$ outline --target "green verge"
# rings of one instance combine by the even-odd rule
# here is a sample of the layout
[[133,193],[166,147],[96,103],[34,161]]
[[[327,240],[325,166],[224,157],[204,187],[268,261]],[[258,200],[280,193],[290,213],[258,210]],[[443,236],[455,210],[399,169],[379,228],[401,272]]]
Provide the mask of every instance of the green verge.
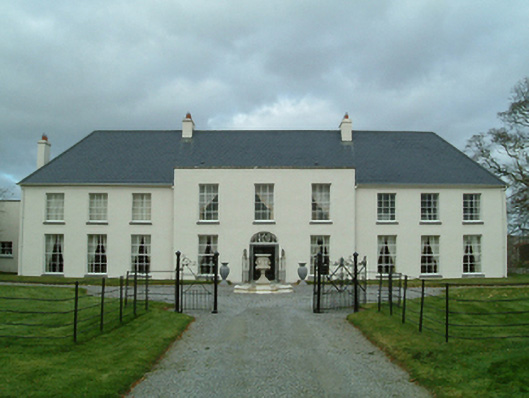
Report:
[[[148,312],[142,311],[140,316],[132,320],[129,313],[128,322],[120,326],[118,321],[110,321],[105,325],[106,331],[101,333],[97,330],[87,334],[80,334],[79,342],[74,344],[71,338],[57,340],[0,338],[0,397],[120,397],[130,389],[132,385],[146,373],[174,340],[179,337],[193,319],[187,315],[175,313],[163,303],[150,302]],[[71,297],[73,289],[68,288],[0,286],[0,296],[5,297],[64,298]],[[59,315],[52,315],[11,314],[0,312],[0,322],[57,323]],[[21,326],[14,327],[0,325],[0,334],[46,336],[50,334],[49,328],[39,327],[25,329]],[[62,311],[65,305],[71,306],[71,302],[29,302],[34,310]],[[28,310],[28,302],[23,300],[0,300],[2,306],[0,309]],[[85,297],[83,303],[87,306],[98,302],[99,298]],[[67,334],[64,329],[54,329],[58,334],[67,335],[72,327],[69,325]],[[106,299],[111,305],[112,299]]]
[[[512,397],[529,396],[529,339],[518,338],[504,339],[499,337],[518,335],[529,335],[529,326],[505,328],[506,324],[527,324],[528,314],[492,315],[481,317],[459,314],[451,315],[451,324],[472,324],[474,327],[452,328],[449,334],[472,339],[462,339],[450,338],[448,344],[444,340],[444,294],[440,297],[426,297],[425,308],[428,312],[428,318],[425,322],[425,329],[419,334],[418,327],[419,300],[408,300],[407,322],[402,324],[401,308],[394,308],[394,315],[390,317],[387,305],[383,306],[382,312],[377,312],[377,305],[370,305],[359,313],[349,315],[348,320],[362,331],[367,338],[384,351],[396,362],[409,372],[412,380],[417,382],[439,397]],[[498,288],[472,288],[450,289],[450,297],[461,300],[505,300],[493,302],[452,302],[450,309],[456,312],[479,312],[498,313],[508,311],[529,312],[529,289],[518,287],[500,287]],[[498,327],[483,327],[483,325],[498,325]],[[485,337],[497,337],[494,339],[479,339]],[[411,310],[417,311],[414,315]]]

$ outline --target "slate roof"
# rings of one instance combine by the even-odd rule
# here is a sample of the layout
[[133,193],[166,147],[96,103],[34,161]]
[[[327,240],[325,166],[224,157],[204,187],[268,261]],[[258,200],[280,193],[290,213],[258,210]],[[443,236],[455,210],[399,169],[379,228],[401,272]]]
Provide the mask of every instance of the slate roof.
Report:
[[353,142],[341,142],[340,130],[234,131],[194,131],[192,139],[183,139],[179,130],[166,131],[95,131],[43,167],[21,181],[20,185],[75,184],[128,184],[173,185],[173,168],[355,168],[357,184],[434,185],[473,185],[504,186],[504,183],[434,133],[428,132],[397,132],[353,131]]

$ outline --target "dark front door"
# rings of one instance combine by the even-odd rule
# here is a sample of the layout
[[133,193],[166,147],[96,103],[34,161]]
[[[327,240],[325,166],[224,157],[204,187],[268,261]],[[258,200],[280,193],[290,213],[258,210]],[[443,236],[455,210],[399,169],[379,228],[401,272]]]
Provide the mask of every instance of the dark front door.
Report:
[[270,254],[270,268],[265,274],[268,280],[272,281],[276,280],[276,257],[277,245],[252,245],[253,251],[251,258],[251,268],[254,281],[260,278],[260,271],[256,269],[256,254]]

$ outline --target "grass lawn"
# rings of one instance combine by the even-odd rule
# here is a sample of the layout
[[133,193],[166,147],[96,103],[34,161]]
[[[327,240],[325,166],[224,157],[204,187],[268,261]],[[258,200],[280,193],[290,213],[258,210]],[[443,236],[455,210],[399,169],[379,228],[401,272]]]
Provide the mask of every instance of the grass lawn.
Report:
[[[356,326],[373,342],[410,373],[411,377],[439,397],[512,397],[529,396],[529,338],[502,339],[502,336],[524,335],[529,336],[529,325],[507,328],[507,324],[528,324],[529,313],[520,314],[479,316],[462,314],[450,314],[450,323],[461,325],[473,325],[469,327],[450,327],[450,335],[463,337],[467,339],[450,338],[447,344],[444,340],[444,301],[444,293],[441,297],[425,297],[425,328],[422,333],[417,332],[419,300],[407,300],[407,323],[402,324],[401,309],[394,307],[394,315],[390,317],[387,304],[379,314],[375,304],[347,319]],[[494,288],[450,288],[450,311],[482,313],[522,312],[529,311],[529,287],[498,287]]]
[[[120,327],[118,320],[109,319],[102,334],[97,330],[79,335],[79,341],[76,345],[71,337],[56,340],[0,338],[0,397],[118,397],[127,392],[133,383],[142,377],[167,348],[185,329],[192,320],[189,316],[175,313],[160,303],[150,303],[148,312],[142,311],[140,316],[127,322]],[[0,297],[24,297],[66,299],[71,297],[73,289],[68,288],[0,286]],[[0,335],[55,336],[71,334],[72,325],[61,328],[14,326],[0,325]],[[11,309],[28,310],[28,302],[33,311],[48,310],[63,311],[67,306],[72,307],[72,301],[42,302],[0,299],[0,310]],[[33,314],[15,314],[0,312],[0,324],[7,323],[56,324],[64,321],[64,314],[37,315]],[[86,297],[79,302],[87,307],[98,304],[100,298]],[[111,304],[117,300],[105,299]]]

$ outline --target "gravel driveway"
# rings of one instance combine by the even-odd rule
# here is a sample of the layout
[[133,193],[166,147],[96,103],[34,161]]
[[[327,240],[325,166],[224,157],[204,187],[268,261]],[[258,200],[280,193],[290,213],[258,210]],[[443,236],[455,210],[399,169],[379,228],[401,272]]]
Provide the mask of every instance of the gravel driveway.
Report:
[[273,295],[233,294],[233,287],[221,286],[219,296],[219,314],[201,312],[191,313],[197,319],[151,372],[129,393],[129,397],[316,397],[430,397],[427,391],[408,381],[410,376],[387,359],[384,354],[370,343],[352,326],[345,321],[346,312],[312,313],[312,291],[310,286],[297,286],[294,293]]

